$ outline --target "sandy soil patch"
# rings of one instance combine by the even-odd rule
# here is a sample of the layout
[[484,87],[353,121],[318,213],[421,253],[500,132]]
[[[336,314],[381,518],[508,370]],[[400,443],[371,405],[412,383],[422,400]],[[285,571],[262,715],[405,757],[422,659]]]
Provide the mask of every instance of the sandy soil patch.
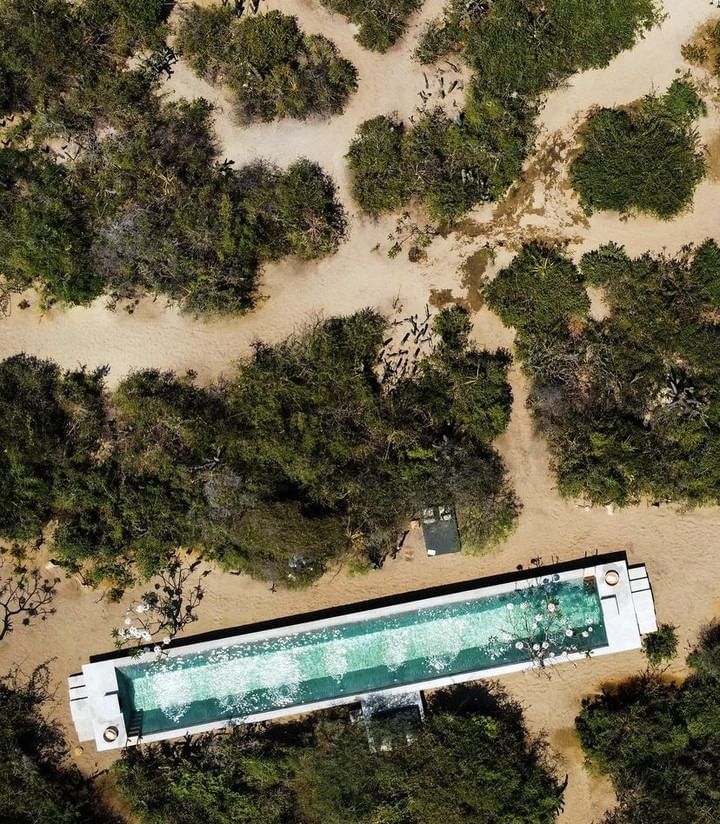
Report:
[[[248,350],[253,339],[279,340],[315,314],[348,313],[369,305],[391,315],[398,300],[406,313],[423,313],[426,302],[462,302],[474,309],[475,339],[483,345],[512,347],[513,334],[477,298],[477,274],[482,267],[489,276],[508,263],[520,242],[533,237],[564,241],[575,256],[613,239],[634,255],[650,250],[674,252],[685,244],[716,236],[720,189],[715,156],[720,153],[718,114],[713,102],[700,130],[710,150],[711,175],[699,186],[693,208],[670,223],[601,213],[586,218],[566,182],[574,132],[591,106],[625,104],[653,89],[662,91],[686,65],[679,49],[707,19],[719,17],[716,8],[698,0],[666,0],[667,19],[632,50],[618,57],[607,69],[577,75],[546,99],[537,148],[505,202],[475,210],[454,234],[434,240],[426,261],[413,265],[404,253],[392,261],[386,256],[395,217],[374,222],[361,217],[350,200],[343,155],[359,121],[392,110],[408,118],[422,101],[418,93],[426,89],[422,69],[409,60],[419,25],[442,9],[442,0],[428,0],[402,42],[384,56],[363,51],[353,39],[353,27],[309,0],[269,4],[298,15],[305,30],[325,33],[360,70],[360,87],[344,115],[331,121],[283,122],[238,129],[224,94],[197,79],[181,63],[168,88],[173,94],[204,95],[218,103],[217,127],[224,154],[240,163],[262,156],[286,166],[301,154],[319,161],[336,179],[351,219],[349,238],[335,257],[306,265],[289,260],[267,268],[262,290],[266,298],[256,312],[242,318],[201,321],[181,314],[161,300],[143,300],[134,315],[106,310],[102,299],[87,308],[38,310],[34,294],[25,295],[32,305],[23,312],[14,298],[11,315],[0,321],[0,358],[22,351],[56,359],[64,366],[109,364],[111,385],[133,368],[149,367],[196,370],[202,382],[217,378]],[[486,557],[425,558],[418,535],[381,571],[354,578],[341,569],[332,570],[309,592],[269,592],[269,586],[240,577],[216,574],[209,579],[198,632],[513,569],[536,558],[568,560],[587,553],[627,549],[632,561],[646,561],[654,587],[660,620],[678,624],[684,648],[695,638],[700,627],[720,612],[720,508],[683,512],[676,508],[640,506],[608,514],[603,508],[587,510],[556,495],[545,443],[534,434],[525,406],[527,387],[518,369],[511,374],[515,397],[512,422],[498,443],[524,506],[517,531],[502,547]],[[631,675],[644,665],[639,653],[593,660],[555,670],[550,680],[528,673],[504,679],[505,686],[523,702],[531,727],[546,730],[569,776],[562,824],[590,824],[613,802],[610,786],[584,770],[572,723],[582,700],[603,682]],[[44,624],[14,632],[0,649],[0,672],[17,663],[26,670],[49,658],[58,686],[56,713],[69,725],[64,679],[94,653],[110,648],[110,629],[119,623],[126,605],[110,605],[72,579],[60,584],[57,615]],[[108,765],[87,747],[78,762],[87,772]],[[493,260],[474,257],[488,245],[493,251]],[[593,314],[603,312],[600,294],[595,296]]]

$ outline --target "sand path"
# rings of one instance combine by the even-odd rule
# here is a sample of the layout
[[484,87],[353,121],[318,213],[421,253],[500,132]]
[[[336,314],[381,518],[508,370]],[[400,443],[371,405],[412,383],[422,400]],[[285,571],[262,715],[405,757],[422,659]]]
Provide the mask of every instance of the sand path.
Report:
[[[342,117],[326,122],[268,124],[243,130],[233,124],[224,97],[180,67],[170,86],[187,94],[206,94],[224,107],[216,119],[224,154],[240,162],[260,155],[285,165],[301,154],[319,160],[336,178],[351,216],[350,237],[334,258],[300,266],[293,260],[267,268],[262,291],[268,298],[257,311],[244,318],[198,321],[159,301],[144,300],[133,315],[107,312],[101,299],[90,307],[39,313],[32,293],[30,310],[20,311],[15,300],[12,315],[0,322],[0,358],[21,351],[53,358],[65,366],[110,364],[112,384],[131,369],[148,366],[196,370],[203,382],[221,375],[256,337],[277,341],[314,314],[348,313],[370,304],[387,313],[398,296],[408,311],[418,311],[436,289],[466,300],[472,284],[464,284],[457,267],[485,242],[501,243],[493,269],[505,264],[524,237],[545,236],[567,240],[575,255],[610,240],[625,244],[631,253],[679,249],[683,245],[716,235],[720,185],[712,176],[699,187],[693,210],[669,223],[599,214],[585,219],[567,185],[566,172],[572,133],[590,106],[623,104],[655,88],[661,91],[682,67],[680,48],[697,26],[718,12],[700,0],[666,0],[667,20],[634,48],[603,70],[583,73],[549,96],[541,116],[538,149],[505,203],[476,210],[460,232],[435,241],[424,264],[411,264],[403,255],[391,261],[385,254],[394,219],[372,222],[358,216],[349,200],[343,156],[357,124],[370,116],[395,110],[408,117],[425,85],[422,72],[409,61],[417,26],[441,8],[441,0],[429,0],[404,41],[384,57],[362,51],[353,40],[351,27],[310,0],[290,0],[281,6],[299,15],[306,30],[327,33],[360,70],[360,88]],[[223,627],[396,592],[510,570],[535,558],[568,560],[588,552],[627,549],[632,560],[647,562],[655,590],[660,620],[677,623],[685,646],[695,637],[700,626],[720,613],[720,509],[712,508],[684,513],[670,507],[635,507],[610,515],[603,509],[586,510],[556,496],[544,441],[535,436],[525,408],[526,384],[516,368],[512,370],[515,399],[512,422],[499,443],[524,506],[518,529],[505,545],[486,557],[425,558],[416,535],[400,556],[381,571],[359,578],[334,569],[308,593],[270,593],[266,585],[233,576],[212,575],[197,630]],[[530,674],[508,677],[503,682],[524,704],[531,727],[545,731],[563,759],[569,780],[561,824],[590,824],[613,801],[609,785],[584,771],[572,725],[582,699],[605,680],[626,677],[643,666],[639,653],[592,660],[557,670],[549,680]],[[60,585],[57,616],[31,629],[19,628],[0,647],[0,672],[17,663],[26,670],[49,658],[59,685],[56,710],[62,721],[69,722],[63,679],[87,660],[87,655],[110,647],[109,629],[119,623],[123,607],[98,602],[98,595],[69,580]],[[512,333],[483,308],[475,316],[475,338],[486,345],[512,345]],[[713,107],[700,128],[713,153],[710,164],[718,168],[718,111]],[[87,748],[78,761],[87,770],[108,764]]]

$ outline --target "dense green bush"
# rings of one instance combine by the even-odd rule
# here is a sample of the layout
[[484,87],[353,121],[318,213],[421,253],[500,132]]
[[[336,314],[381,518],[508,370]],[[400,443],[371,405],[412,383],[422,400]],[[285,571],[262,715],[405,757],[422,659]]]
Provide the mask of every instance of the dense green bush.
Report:
[[403,156],[404,125],[396,117],[378,116],[361,124],[346,156],[353,174],[353,196],[366,213],[376,216],[383,212],[399,208],[408,200],[413,188],[410,170]]
[[35,149],[0,149],[0,265],[8,287],[20,290],[35,282],[48,302],[86,303],[104,292],[115,300],[135,298],[145,291],[168,296],[189,312],[241,312],[253,307],[262,264],[291,254],[310,259],[333,253],[345,235],[346,219],[332,180],[316,164],[301,159],[284,172],[262,161],[236,170],[221,165],[212,126],[212,109],[205,101],[162,103],[154,101],[128,132],[112,133],[92,143],[73,164],[56,164]]
[[676,627],[670,624],[661,624],[656,631],[645,636],[642,643],[644,652],[651,666],[658,666],[673,659],[677,655],[678,641],[676,631]]
[[573,184],[586,211],[602,209],[645,212],[664,219],[672,218],[691,204],[695,189],[705,172],[704,156],[694,124],[696,119],[705,109],[692,84],[686,80],[677,79],[663,96],[649,95],[634,105],[620,109],[602,109],[592,114],[580,131],[581,152],[573,162],[570,171]]
[[363,210],[372,216],[397,208],[413,196],[419,197],[436,220],[453,219],[467,211],[476,203],[500,198],[519,172],[524,154],[525,135],[510,121],[502,122],[502,116],[495,117],[488,106],[472,97],[463,122],[449,120],[440,108],[419,114],[413,128],[407,129],[394,117],[380,116],[361,124],[351,144],[347,157],[353,180],[353,195]]
[[409,519],[429,502],[454,502],[466,549],[479,551],[504,537],[514,524],[518,508],[501,460],[490,444],[507,427],[512,399],[507,379],[509,355],[478,350],[470,343],[468,314],[455,308],[438,315],[438,344],[410,375],[388,385],[375,373],[386,330],[384,319],[370,310],[319,323],[275,346],[262,344],[221,384],[202,390],[189,378],[150,370],[132,374],[106,399],[101,373],[61,372],[53,364],[19,356],[0,364],[0,462],[4,461],[0,534],[17,540],[35,537],[50,518],[58,519],[52,555],[69,569],[82,570],[93,584],[108,581],[119,588],[161,570],[178,547],[194,547],[227,568],[298,587],[320,576],[329,562],[352,553],[363,562],[381,563]]
[[345,211],[336,199],[336,187],[317,165],[301,159],[284,173],[271,165],[259,162],[235,171],[218,166],[218,155],[211,123],[211,108],[203,101],[169,104],[133,131],[131,136],[108,137],[82,159],[77,169],[95,208],[97,232],[93,250],[95,265],[108,293],[126,299],[143,290],[166,294],[192,312],[240,312],[253,306],[261,263],[293,253],[311,259],[335,252],[345,232]]
[[162,23],[169,4],[161,0],[87,0],[81,3],[72,3],[67,0],[5,0],[0,7],[0,115],[41,109],[59,114],[67,102],[73,107],[91,91],[92,87],[106,80],[108,75],[118,71],[127,56],[139,47],[154,48],[163,42]]
[[296,18],[276,11],[249,17],[239,17],[230,6],[204,8],[194,5],[184,12],[178,28],[178,47],[188,58],[192,67],[204,78],[229,84],[234,96],[238,115],[242,121],[261,120],[266,121],[287,117],[303,119],[311,115],[328,116],[342,112],[349,95],[357,88],[357,71],[351,63],[340,56],[334,44],[322,35],[305,35],[300,29]]
[[292,824],[296,822],[293,811],[294,802],[290,782],[294,747],[283,740],[288,731],[270,728],[267,732],[255,727],[239,727],[230,735],[217,735],[199,738],[184,746],[168,744],[126,750],[113,768],[114,779],[121,793],[130,804],[139,822],[144,824],[195,824],[200,820],[209,824]]
[[566,334],[573,322],[583,321],[588,313],[590,305],[582,275],[571,261],[558,251],[538,243],[531,243],[524,246],[509,268],[486,286],[485,293],[488,303],[507,326],[513,326],[521,332],[536,335],[559,333]]
[[51,516],[54,508],[55,486],[61,481],[64,470],[72,466],[83,472],[90,465],[92,453],[98,448],[102,431],[103,397],[103,370],[92,373],[81,371],[63,373],[53,363],[19,354],[0,362],[0,517],[0,534],[21,540],[37,537]]
[[64,0],[9,0],[0,6],[0,112],[4,115],[20,110],[28,110],[46,104],[50,98],[68,87],[74,75],[81,72],[83,59],[82,34],[72,18],[70,8]]
[[[622,249],[611,244],[583,256],[579,270],[558,251],[531,244],[486,289],[488,304],[508,324],[517,327],[517,350],[533,385],[529,404],[538,425],[550,442],[560,492],[572,496],[584,496],[594,502],[626,504],[646,495],[656,501],[683,501],[694,505],[720,502],[720,334],[717,327],[720,292],[720,248],[711,240],[696,248],[685,248],[676,258],[646,255],[631,260]],[[602,321],[590,318],[583,281],[602,289],[610,314]]]
[[102,284],[91,263],[92,231],[88,205],[81,190],[70,171],[48,159],[38,150],[19,150],[9,148],[0,150],[0,266],[4,280],[12,288],[21,290],[40,280],[44,292],[54,299],[73,304],[89,303],[102,289]]
[[[164,38],[164,19],[171,6],[161,0],[89,0],[80,4],[63,0],[8,0],[0,8],[0,51],[0,75],[6,108],[19,115],[6,130],[0,154],[0,269],[2,293],[37,286],[45,303],[86,304],[105,292],[114,304],[119,300],[135,300],[145,292],[164,295],[193,313],[240,312],[253,308],[262,264],[292,254],[309,259],[333,253],[344,236],[346,218],[332,182],[317,165],[302,159],[285,171],[261,162],[237,169],[221,160],[213,128],[211,106],[203,100],[166,102],[157,94],[164,71],[170,71]],[[296,33],[315,57],[303,63],[307,83],[317,97],[330,92],[313,72],[327,69],[333,82],[342,83],[342,67],[319,40]],[[153,54],[128,69],[128,57],[141,48]]]
[[118,820],[106,810],[76,769],[66,766],[67,747],[61,730],[57,724],[43,718],[41,707],[51,694],[47,669],[41,666],[27,679],[21,679],[15,674],[0,679],[0,821],[10,824],[35,824],[39,822],[57,824],[112,824]]
[[528,735],[519,708],[500,695],[492,708],[432,708],[423,726],[406,742],[403,728],[392,722],[372,721],[371,735],[404,742],[385,752],[373,751],[368,744],[368,729],[363,722],[350,724],[343,716],[332,720],[315,717],[304,725],[277,725],[268,729],[244,728],[184,745],[165,745],[128,750],[114,769],[115,782],[143,824],[193,824],[199,820],[220,824],[229,821],[253,824],[376,824],[380,822],[411,824],[506,824],[512,820],[526,824],[552,824],[562,806],[562,791],[543,742]]
[[420,39],[416,55],[421,62],[430,63],[447,54],[459,53],[478,74],[478,80],[484,90],[504,100],[513,95],[530,98],[551,88],[576,71],[605,66],[620,52],[633,46],[637,38],[657,22],[659,15],[658,7],[654,0],[589,0],[579,3],[569,0],[555,0],[539,5],[517,0],[496,0],[492,3],[450,0],[441,18],[430,22]]
[[[489,444],[508,424],[511,397],[506,380],[507,356],[474,350],[465,335],[457,355],[437,353],[423,362],[415,378],[403,380],[386,392],[373,371],[385,332],[383,318],[365,311],[343,320],[332,320],[274,347],[261,346],[228,388],[227,407],[233,435],[226,454],[238,476],[248,478],[247,464],[254,466],[254,482],[233,493],[233,478],[219,479],[225,510],[211,519],[214,553],[228,565],[260,575],[274,557],[278,571],[291,569],[288,583],[318,576],[326,560],[349,545],[336,524],[346,524],[365,556],[377,561],[388,551],[407,518],[428,500],[455,500],[461,521],[465,513],[484,512],[483,531],[463,533],[468,546],[480,548],[502,536],[512,525],[517,507],[504,479],[504,469]],[[257,540],[249,542],[247,514],[254,509],[271,501],[285,501],[285,517],[291,516],[290,524],[310,518],[307,528],[296,527],[297,540],[287,543],[281,525],[276,526],[277,541],[270,532],[261,553]],[[303,545],[312,546],[308,526],[314,525],[321,537],[309,557]],[[288,490],[294,490],[295,510],[289,505]]]
[[452,0],[439,20],[430,22],[421,38],[415,57],[425,64],[452,53],[459,53],[475,73],[466,95],[465,111],[451,120],[439,110],[424,113],[414,127],[404,130],[400,151],[394,148],[396,140],[382,144],[396,166],[406,169],[402,187],[389,175],[383,176],[372,153],[379,136],[378,118],[360,127],[349,157],[358,204],[371,214],[394,208],[401,193],[423,200],[435,218],[453,220],[476,204],[499,199],[519,174],[534,139],[534,122],[540,95],[547,92],[575,71],[604,66],[622,50],[630,47],[659,17],[654,0],[586,0],[553,0],[540,4],[517,0],[497,0],[491,3]]
[[578,733],[590,763],[613,779],[620,806],[605,819],[605,824],[713,824],[720,815],[720,726],[717,707],[720,696],[720,635],[714,626],[705,633],[698,647],[688,660],[692,673],[682,686],[668,683],[656,674],[647,674],[584,702],[583,710],[576,722]]
[[350,21],[360,27],[355,39],[365,48],[380,52],[385,52],[396,43],[405,31],[409,16],[421,7],[423,0],[320,0],[324,6],[347,17]]

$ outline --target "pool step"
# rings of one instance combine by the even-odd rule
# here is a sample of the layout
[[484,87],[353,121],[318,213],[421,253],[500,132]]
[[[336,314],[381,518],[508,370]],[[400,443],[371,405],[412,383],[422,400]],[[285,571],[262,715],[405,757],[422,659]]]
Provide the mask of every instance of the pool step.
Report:
[[[133,713],[128,723],[127,730],[128,743],[136,743],[138,742],[142,734],[143,711],[141,710]],[[137,739],[131,742],[130,739]]]
[[639,631],[643,635],[657,631],[657,624],[653,593],[646,566],[642,564],[638,564],[628,567],[631,595],[637,619]]
[[83,673],[74,673],[68,679],[68,686],[71,714],[77,733],[79,742],[94,740],[95,734],[88,694]]

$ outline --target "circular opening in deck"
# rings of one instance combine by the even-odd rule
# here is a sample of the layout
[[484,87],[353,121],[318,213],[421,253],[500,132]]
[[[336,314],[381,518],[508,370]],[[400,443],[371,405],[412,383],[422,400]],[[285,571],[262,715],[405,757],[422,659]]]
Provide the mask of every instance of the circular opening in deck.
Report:
[[609,586],[614,586],[618,584],[620,579],[620,575],[618,571],[614,569],[611,569],[606,572],[604,577],[605,583]]
[[117,726],[109,726],[104,730],[103,735],[104,740],[109,743],[114,741],[118,738],[119,732]]

